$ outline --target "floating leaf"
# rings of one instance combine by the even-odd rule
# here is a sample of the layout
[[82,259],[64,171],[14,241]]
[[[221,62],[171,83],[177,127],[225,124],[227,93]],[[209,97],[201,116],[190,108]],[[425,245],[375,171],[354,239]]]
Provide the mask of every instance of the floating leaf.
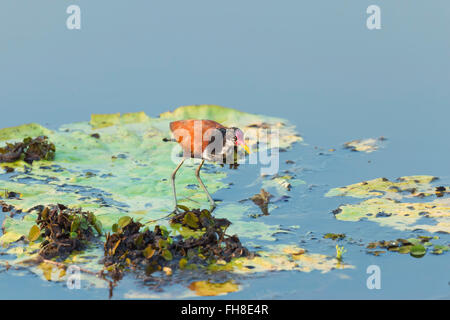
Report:
[[183,205],[178,204],[177,207],[181,209],[186,212],[191,210],[187,207]]
[[95,221],[94,227],[99,235],[103,234],[102,233],[102,224],[100,220],[96,220],[98,221]]
[[436,177],[423,175],[424,176],[407,176],[398,178],[396,181],[391,181],[386,178],[379,178],[350,185],[345,187],[335,188],[331,189],[326,195],[327,197],[338,196],[348,196],[358,198],[366,198],[378,196],[384,196],[386,197],[400,199],[404,197],[411,197],[421,195],[433,195],[433,187],[429,184],[436,180]]
[[380,146],[381,142],[385,140],[384,136],[377,139],[372,138],[366,139],[359,139],[348,142],[344,144],[344,148],[351,149],[352,151],[356,151],[370,153],[377,150]]
[[398,252],[402,254],[405,254],[410,253],[411,249],[414,246],[408,245],[404,246],[403,246],[399,248]]
[[198,222],[199,220],[195,214],[191,212],[188,212],[184,217],[183,221],[185,225],[187,225],[190,227],[194,229],[198,229]]
[[181,260],[180,258],[179,265],[180,269],[184,269],[187,265],[188,264],[188,260],[186,258],[182,258]]
[[127,216],[123,216],[125,217],[121,217],[118,222],[118,226],[123,229],[125,227],[131,222],[131,217]]
[[45,128],[40,125],[35,123],[31,123],[13,127],[1,129],[0,132],[0,141],[11,140],[21,140],[27,137],[34,136],[34,137],[41,136],[49,136],[53,132]]
[[193,290],[199,296],[214,296],[226,294],[232,292],[238,291],[240,286],[233,281],[229,281],[222,283],[214,283],[209,281],[198,281],[194,282],[189,285],[189,289]]
[[415,245],[410,248],[410,255],[418,258],[423,257],[426,253],[427,250],[426,249],[423,245]]
[[450,247],[449,246],[441,245],[434,245],[432,253],[438,255],[443,254],[444,251],[449,251],[450,249]]
[[28,239],[30,241],[34,241],[38,239],[40,235],[40,229],[37,225],[33,225],[30,230],[29,232]]
[[154,255],[155,251],[151,246],[148,246],[144,249],[143,254],[146,259],[149,259]]
[[77,231],[80,224],[80,219],[76,218],[72,221],[70,232],[71,230],[71,232],[75,232]]
[[168,250],[166,249],[162,251],[162,254],[163,258],[167,260],[168,261],[172,260],[173,258],[172,253]]
[[[449,198],[439,197],[432,201],[426,202],[401,202],[401,200],[407,199],[412,197],[420,199],[429,196],[434,195],[434,187],[430,184],[437,179],[432,176],[411,176],[399,178],[394,182],[381,178],[355,184],[345,187],[331,189],[325,196],[350,196],[358,198],[370,198],[358,204],[353,204],[343,205],[334,211],[336,219],[350,221],[356,221],[365,219],[376,222],[384,226],[390,226],[400,230],[411,230],[422,229],[431,232],[441,232],[450,233],[450,202]],[[434,218],[429,220],[430,224],[415,224],[423,217]]]

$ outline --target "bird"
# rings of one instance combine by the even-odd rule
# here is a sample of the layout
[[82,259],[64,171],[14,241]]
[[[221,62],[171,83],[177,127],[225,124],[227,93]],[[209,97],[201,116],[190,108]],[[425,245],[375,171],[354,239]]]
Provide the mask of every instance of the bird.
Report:
[[214,162],[229,163],[230,159],[234,163],[234,155],[238,146],[242,147],[247,153],[251,153],[249,147],[245,144],[243,131],[236,127],[226,127],[216,121],[203,119],[189,119],[174,121],[169,124],[175,142],[179,144],[183,151],[183,155],[182,159],[173,172],[171,176],[174,204],[174,211],[179,213],[175,185],[176,174],[187,158],[196,158],[202,160],[194,173],[201,187],[206,194],[211,206],[211,212],[216,208],[216,204],[200,177],[200,172],[205,160]]

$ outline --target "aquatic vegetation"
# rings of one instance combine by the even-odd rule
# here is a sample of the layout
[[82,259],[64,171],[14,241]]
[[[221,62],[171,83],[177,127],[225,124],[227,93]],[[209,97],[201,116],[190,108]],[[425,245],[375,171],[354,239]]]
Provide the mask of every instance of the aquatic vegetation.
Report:
[[256,256],[250,259],[246,258],[237,258],[228,263],[218,261],[214,264],[210,265],[209,269],[215,271],[227,271],[239,274],[250,274],[268,271],[282,271],[295,270],[305,272],[319,271],[325,273],[337,268],[342,269],[352,269],[354,266],[342,263],[335,258],[326,255],[314,253],[309,253],[304,249],[295,245],[274,245],[265,250],[255,251]]
[[427,250],[423,245],[415,245],[410,248],[410,255],[417,258],[423,257],[426,254]]
[[253,196],[250,199],[260,208],[263,215],[269,215],[268,205],[271,198],[273,198],[273,195],[263,189],[261,189],[260,193]]
[[97,220],[94,214],[90,212],[84,212],[79,209],[70,209],[61,204],[56,205],[45,206],[40,206],[35,209],[39,211],[36,221],[37,225],[33,225],[30,229],[28,240],[35,241],[39,238],[43,239],[40,245],[41,247],[39,254],[47,259],[57,256],[61,258],[66,257],[75,250],[80,251],[86,248],[86,244],[94,235],[94,229],[101,236],[102,230],[101,222]]
[[439,255],[444,253],[445,252],[450,250],[450,246],[446,245],[436,245],[436,243],[433,247],[433,249],[432,253],[436,255]]
[[347,253],[347,250],[343,247],[345,246],[340,246],[336,245],[336,259],[340,261],[343,259],[343,256],[346,251]]
[[209,281],[195,281],[189,285],[189,289],[195,292],[199,296],[214,296],[226,294],[232,292],[239,291],[239,285],[235,283],[235,282],[231,280],[223,283],[214,283],[208,280]]
[[328,233],[323,236],[324,240],[325,239],[340,240],[345,238],[346,236],[345,234],[329,233]]
[[364,152],[369,153],[376,151],[380,146],[382,142],[386,140],[386,138],[382,137],[381,137],[377,139],[372,138],[364,139],[359,139],[348,142],[344,144],[344,148],[349,149],[352,151]]
[[[24,159],[22,160],[31,165],[33,161],[46,160],[53,160],[55,153],[55,148],[54,144],[48,141],[48,137],[44,136],[40,136],[33,139],[30,137],[25,138],[22,142],[10,143],[6,143],[6,147],[0,148],[0,162],[14,162],[20,159]],[[7,167],[10,171],[13,168]]]
[[[412,198],[417,197],[421,198],[436,194],[436,187],[431,186],[431,183],[439,179],[437,177],[424,175],[418,175],[416,176],[411,176],[401,177],[392,182],[386,178],[378,178],[353,184],[345,187],[334,188],[326,193],[326,197],[340,196],[344,196],[358,198],[367,198],[381,196],[387,198],[399,200],[403,198]],[[438,192],[444,194],[446,189],[442,190]]]
[[[16,258],[7,260],[11,266],[23,266],[47,280],[64,281],[66,266],[76,263],[87,276],[87,282],[100,287],[107,286],[96,276],[101,274],[114,280],[120,278],[122,271],[134,268],[134,262],[145,261],[151,265],[155,259],[164,276],[171,277],[198,264],[209,270],[222,270],[243,274],[281,270],[295,270],[307,272],[315,270],[327,272],[336,268],[336,259],[299,250],[295,254],[265,245],[277,239],[275,233],[284,232],[279,226],[248,219],[252,204],[227,201],[220,204],[213,218],[206,210],[189,210],[206,199],[194,188],[185,188],[179,192],[183,213],[169,217],[172,202],[171,187],[168,178],[173,169],[172,157],[178,154],[174,144],[169,142],[169,122],[175,119],[196,118],[208,118],[230,126],[238,126],[248,132],[247,143],[260,150],[271,148],[271,144],[257,144],[258,135],[262,135],[265,129],[274,129],[269,135],[269,141],[278,131],[281,147],[288,149],[293,143],[303,141],[292,125],[282,119],[250,114],[218,106],[186,106],[152,119],[142,112],[122,114],[92,115],[90,121],[64,125],[53,131],[36,124],[25,125],[0,130],[0,140],[12,144],[30,136],[48,136],[42,142],[53,141],[55,153],[50,157],[53,148],[49,147],[48,155],[37,161],[27,163],[22,157],[1,167],[13,175],[0,174],[0,189],[13,190],[1,199],[2,211],[11,214],[4,218],[0,243],[4,251]],[[229,186],[222,181],[227,172],[214,165],[207,165],[203,177],[211,193]],[[288,175],[265,179],[285,193],[302,181]],[[55,219],[70,220],[71,224],[59,222],[60,237],[55,229],[46,235],[48,225],[42,214],[46,207]],[[88,242],[86,246],[72,245],[65,251],[49,244],[40,256],[39,252],[43,241],[73,243],[75,239]],[[262,241],[264,245],[254,258],[244,246],[247,241]],[[196,185],[195,175],[181,173],[178,178],[179,185]],[[72,227],[71,216],[81,218],[78,228]],[[97,227],[103,234],[100,238],[92,237]],[[185,246],[199,249],[194,256]],[[98,260],[104,258],[109,271]],[[57,262],[43,257],[59,257]],[[194,166],[196,161],[187,161],[188,166]],[[63,207],[50,205],[62,202]],[[187,251],[185,257],[181,252],[181,248]],[[128,253],[124,245],[131,245]],[[142,243],[137,239],[143,235]]]
[[262,187],[270,192],[272,192],[278,196],[288,196],[291,190],[296,187],[305,184],[305,181],[302,180],[295,177],[294,175],[288,174],[282,175],[277,174],[270,176],[261,176],[262,183]]
[[202,232],[196,237],[171,236],[171,231],[162,226],[156,225],[152,232],[148,227],[141,231],[142,224],[128,217],[122,217],[117,224],[113,234],[107,233],[104,247],[105,257],[103,261],[107,271],[123,270],[127,267],[144,269],[148,275],[156,271],[165,271],[168,275],[172,274],[172,270],[190,268],[198,268],[205,267],[218,260],[229,262],[234,258],[245,257],[253,257],[252,253],[242,245],[237,235],[230,236],[224,232],[231,223],[225,219],[215,219],[208,210],[187,210],[172,218],[172,223],[179,223],[188,227]]
[[[414,257],[419,258],[424,256],[428,252],[427,248],[433,246],[433,250],[432,253],[438,255],[443,253],[449,250],[449,246],[438,244],[433,244],[432,241],[438,239],[438,237],[419,236],[418,238],[400,239],[388,241],[382,241],[372,242],[368,244],[366,248],[372,250],[377,248],[381,248],[386,250],[390,252],[396,252],[402,254],[409,254]],[[377,255],[380,253],[385,253],[386,251],[373,250],[375,251],[367,251],[367,253]]]
[[[385,178],[380,178],[343,187],[331,189],[325,196],[348,196],[356,198],[370,198],[357,204],[344,204],[334,211],[335,217],[339,220],[350,221],[358,221],[363,219],[375,222],[383,226],[389,226],[401,230],[413,230],[420,229],[432,232],[439,232],[450,233],[450,199],[443,196],[447,193],[447,188],[442,186],[436,187],[431,184],[438,179],[432,176],[410,176],[399,178],[393,182]],[[435,199],[425,202],[417,202],[424,198],[436,197]],[[428,223],[418,224],[419,221]]]

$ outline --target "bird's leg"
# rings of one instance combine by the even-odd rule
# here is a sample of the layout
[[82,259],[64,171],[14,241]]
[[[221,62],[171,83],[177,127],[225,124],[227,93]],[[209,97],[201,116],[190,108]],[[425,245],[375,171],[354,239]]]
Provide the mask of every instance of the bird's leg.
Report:
[[205,186],[200,177],[200,171],[205,161],[206,160],[202,160],[200,164],[196,170],[195,174],[200,185],[207,195],[208,198],[212,208],[211,209],[212,212],[216,206],[216,204],[209,193]]
[[173,192],[175,208],[174,212],[178,212],[177,201],[176,195],[175,180],[176,174],[179,169],[182,165],[184,163],[185,159],[182,159],[180,163],[178,165],[173,172],[171,176]]

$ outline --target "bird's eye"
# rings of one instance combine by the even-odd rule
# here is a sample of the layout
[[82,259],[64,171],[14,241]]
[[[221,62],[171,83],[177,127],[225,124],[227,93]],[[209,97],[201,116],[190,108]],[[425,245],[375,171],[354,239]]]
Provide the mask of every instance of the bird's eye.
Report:
[[238,141],[237,140],[237,136],[234,136],[233,139],[234,142]]

